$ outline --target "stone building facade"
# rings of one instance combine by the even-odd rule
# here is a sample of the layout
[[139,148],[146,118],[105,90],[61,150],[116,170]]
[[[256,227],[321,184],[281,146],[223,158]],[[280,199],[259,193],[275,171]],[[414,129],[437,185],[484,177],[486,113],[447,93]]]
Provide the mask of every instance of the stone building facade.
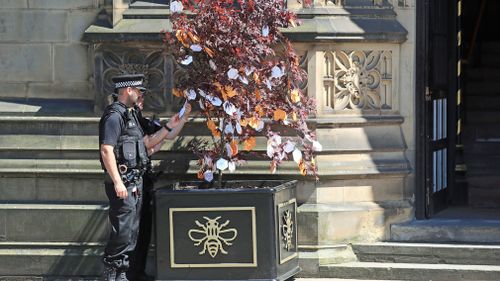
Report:
[[[96,275],[100,268],[98,257],[105,237],[106,208],[97,153],[97,117],[108,102],[112,87],[110,77],[122,72],[145,72],[153,94],[147,100],[147,111],[166,117],[176,112],[180,106],[170,93],[179,67],[162,52],[159,31],[169,28],[168,1],[84,0],[0,0],[0,139],[0,247],[14,251],[0,253],[0,275]],[[317,115],[311,119],[325,152],[318,156],[320,182],[302,181],[299,187],[299,248],[303,276],[320,276],[321,266],[354,259],[350,243],[385,241],[391,238],[391,224],[414,220],[417,183],[415,168],[417,164],[416,58],[416,0],[315,0],[313,8],[306,8],[289,0],[289,8],[297,11],[304,24],[297,28],[285,31],[294,43],[308,74],[308,82],[302,86],[317,102]],[[204,133],[201,119],[192,121],[182,139],[165,145],[155,161],[165,173],[163,180],[191,177],[195,172],[194,161],[182,147],[192,136]],[[267,162],[253,161],[238,171],[234,178],[254,176],[269,178]],[[284,165],[278,172],[277,178],[296,178],[295,167]],[[31,265],[26,268],[15,267],[20,262]]]

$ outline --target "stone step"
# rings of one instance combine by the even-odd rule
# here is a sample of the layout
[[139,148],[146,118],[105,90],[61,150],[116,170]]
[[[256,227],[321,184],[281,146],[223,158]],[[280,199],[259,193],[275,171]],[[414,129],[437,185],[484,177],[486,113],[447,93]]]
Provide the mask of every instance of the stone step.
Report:
[[499,123],[500,121],[500,111],[471,111],[467,112],[467,125],[472,125],[488,123]]
[[[477,95],[476,96],[472,96],[465,101],[464,104],[465,104],[465,108],[467,111],[480,110],[494,111],[500,108],[500,95],[487,95],[483,96]],[[500,80],[500,77],[496,78]]]
[[[318,169],[319,177],[330,178],[343,178],[385,174],[399,176],[409,173],[410,169],[409,164],[405,157],[403,152],[374,152],[376,153],[321,155],[317,155],[317,161],[324,164]],[[103,174],[98,159],[0,159],[0,175],[18,176],[39,175],[47,176],[51,175],[70,176],[80,176],[98,177]],[[249,161],[232,173],[226,175],[237,177],[243,175],[261,175],[267,178],[287,176],[300,177],[296,163],[291,160],[285,161],[279,166],[275,175],[269,175],[269,160],[262,157],[262,160]],[[161,171],[173,178],[177,176],[195,175],[198,171],[197,160],[187,158],[182,154],[170,156],[168,161],[154,161],[154,165],[159,165]]]
[[451,218],[434,218],[430,220],[416,220],[404,223],[391,225],[390,240],[396,242],[417,242],[440,243],[477,243],[481,244],[500,243],[500,220],[495,220]]
[[123,18],[126,19],[166,19],[170,18],[172,13],[169,9],[153,9],[142,7],[134,7],[136,8],[126,10],[123,14]]
[[353,154],[323,155],[317,156],[318,162],[323,163],[322,165],[318,167],[318,172],[321,174],[327,174],[333,172],[340,178],[342,174],[347,178],[354,176],[363,175],[368,176],[382,174],[389,174],[398,175],[410,173],[410,166],[408,161],[405,157],[403,152],[375,152],[377,153]]
[[496,174],[492,174],[494,175],[484,176],[479,176],[467,175],[467,179],[468,185],[470,188],[491,189],[500,189],[500,175]]
[[98,135],[98,131],[99,117],[59,117],[55,116],[49,117],[23,116],[0,116],[0,125],[2,128],[1,135],[15,134],[38,135]]
[[[53,116],[57,118],[62,118],[56,116],[64,116],[68,117],[73,116],[85,116],[90,117],[95,116],[94,109],[94,100],[76,99],[52,99],[30,98],[4,98],[5,93],[0,99],[0,116],[18,117],[35,116],[39,117],[45,115]],[[19,96],[19,93],[11,93],[15,96]]]
[[383,242],[379,243],[362,244],[358,243],[353,244],[352,248],[359,261],[366,262],[403,263],[452,264],[496,265],[500,265],[500,246],[496,245],[476,245],[452,244],[407,243]]
[[469,185],[468,191],[469,197],[468,196],[469,205],[473,207],[493,208],[499,206],[500,198],[500,182],[496,182],[495,184],[486,188],[480,188],[474,187]]
[[422,280],[443,281],[476,280],[497,280],[500,275],[500,266],[486,265],[445,264],[428,264],[406,263],[387,263],[365,262],[351,262],[349,263],[325,265],[320,267],[320,277],[345,278],[370,279],[407,280],[424,281]]
[[487,82],[487,83],[496,81],[498,80],[495,79],[500,78],[500,68],[498,67],[487,67],[481,66],[483,67],[475,67],[467,68],[466,71],[466,77],[467,81],[471,81],[476,82],[480,81],[483,82]]
[[469,142],[468,140],[466,143],[464,139],[464,154],[475,155],[483,155],[492,154],[499,155],[500,153],[500,142],[492,141],[493,140],[482,142]]
[[464,158],[467,166],[467,171],[468,175],[479,176],[479,175],[488,176],[494,174],[496,170],[497,172],[500,165],[500,155],[472,155],[466,154]]
[[500,81],[498,80],[492,80],[487,83],[486,83],[482,81],[470,81],[465,87],[464,93],[467,97],[467,99],[470,99],[475,97],[476,96],[498,96],[500,93]]
[[[0,116],[0,126],[3,128],[0,134],[4,135],[11,134],[42,135],[98,135],[98,131],[99,117],[71,117],[45,116],[41,117],[33,116]],[[389,125],[398,126],[403,123],[404,119],[400,116],[388,115],[361,116],[357,115],[346,115],[340,114],[337,116],[318,119],[310,118],[309,122],[319,128],[331,129],[332,128],[349,128],[379,126],[387,126]],[[194,135],[202,135],[207,131],[205,118],[192,118],[185,128],[189,128],[188,130]],[[164,116],[161,121],[168,120]]]
[[300,245],[314,245],[315,242],[321,245],[333,245],[341,243],[347,243],[354,240],[369,241],[385,240],[390,238],[390,225],[398,221],[407,221],[412,215],[412,207],[405,201],[395,201],[393,202],[381,202],[377,203],[369,202],[357,202],[326,204],[303,204],[298,209],[298,224],[301,230],[298,237]]
[[308,277],[317,276],[319,268],[317,264],[323,264],[342,263],[354,261],[358,261],[356,257],[348,244],[343,243],[339,244],[325,246],[313,245],[299,245],[299,266],[301,267],[301,271],[298,273],[297,277]]
[[39,279],[22,279],[21,275],[27,277],[37,277],[41,280],[47,280],[46,276],[61,276],[59,280],[64,280],[64,276],[71,276],[72,280],[77,280],[74,278],[85,278],[86,281],[89,276],[99,276],[102,272],[102,261],[103,243],[34,243],[24,242],[20,243],[0,242],[0,276],[12,276],[11,279],[4,279],[0,277],[1,280],[37,280]]
[[0,174],[51,174],[56,175],[65,174],[69,175],[71,174],[92,175],[94,176],[103,174],[100,164],[99,159],[0,159]]
[[168,1],[162,0],[154,0],[142,1],[138,0],[140,1],[135,1],[129,5],[129,8],[132,9],[169,9],[169,4],[164,4]]
[[468,124],[464,126],[463,135],[462,133],[464,143],[495,143],[500,146],[500,130],[498,130],[499,127],[497,123],[484,123],[482,124],[470,125]]
[[98,176],[97,178],[69,176],[67,177],[54,176],[50,177],[34,177],[0,177],[0,203],[40,203],[44,202],[49,203],[64,203],[75,204],[79,203],[94,204],[103,204],[107,202],[107,198],[104,191],[103,176]]
[[0,204],[0,241],[11,242],[101,242],[107,237],[108,229],[107,216],[108,214],[106,205],[84,205],[40,204]]
[[[318,140],[323,144],[323,153],[335,153],[375,151],[403,151],[406,147],[398,126],[372,126],[363,128],[339,128],[324,130],[318,130],[317,134]],[[98,135],[71,135],[67,134],[55,135],[49,133],[39,134],[18,134],[0,134],[0,151],[11,151],[13,155],[26,150],[33,154],[44,152],[46,155],[49,152],[73,152],[72,154],[66,153],[64,159],[73,155],[77,157],[94,157],[98,156]],[[188,144],[195,138],[200,141],[211,141],[212,136],[204,135],[183,136],[174,140],[166,140],[162,147],[162,151],[189,151]],[[256,146],[254,151],[261,152],[265,152],[267,147],[267,139],[263,136],[256,138]]]

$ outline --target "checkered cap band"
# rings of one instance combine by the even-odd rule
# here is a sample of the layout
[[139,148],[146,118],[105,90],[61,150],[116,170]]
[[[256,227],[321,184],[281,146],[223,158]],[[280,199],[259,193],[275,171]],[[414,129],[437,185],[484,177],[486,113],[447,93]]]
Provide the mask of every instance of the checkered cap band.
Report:
[[137,80],[133,81],[129,81],[119,82],[115,83],[115,87],[116,89],[120,88],[133,87],[137,86],[141,86],[143,82],[142,80]]

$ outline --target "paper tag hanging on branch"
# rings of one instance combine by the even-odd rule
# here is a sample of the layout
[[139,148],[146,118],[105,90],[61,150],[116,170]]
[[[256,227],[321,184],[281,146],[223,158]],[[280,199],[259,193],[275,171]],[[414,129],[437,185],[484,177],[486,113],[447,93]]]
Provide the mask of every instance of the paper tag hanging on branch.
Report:
[[170,9],[172,13],[178,13],[182,12],[183,8],[184,8],[183,5],[181,1],[172,1],[170,4]]
[[187,103],[189,102],[186,100],[183,106],[179,112],[179,118],[182,118],[185,113]]
[[181,64],[185,65],[189,65],[190,64],[193,62],[193,58],[192,56],[189,56],[185,57],[182,61],[181,59]]

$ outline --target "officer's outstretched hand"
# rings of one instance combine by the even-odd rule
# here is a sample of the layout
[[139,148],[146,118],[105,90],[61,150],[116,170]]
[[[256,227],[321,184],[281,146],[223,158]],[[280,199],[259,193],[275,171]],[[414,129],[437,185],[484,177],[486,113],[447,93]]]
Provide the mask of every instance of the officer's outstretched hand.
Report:
[[185,107],[185,112],[183,117],[184,121],[187,121],[187,119],[189,116],[192,110],[192,107],[188,102]]
[[119,182],[121,183],[115,184],[115,191],[117,195],[117,197],[123,199],[127,198],[128,194],[127,190],[123,183],[124,182]]
[[175,115],[171,117],[167,124],[168,127],[173,128],[177,127],[180,124],[181,120],[179,117],[179,113],[176,113]]

